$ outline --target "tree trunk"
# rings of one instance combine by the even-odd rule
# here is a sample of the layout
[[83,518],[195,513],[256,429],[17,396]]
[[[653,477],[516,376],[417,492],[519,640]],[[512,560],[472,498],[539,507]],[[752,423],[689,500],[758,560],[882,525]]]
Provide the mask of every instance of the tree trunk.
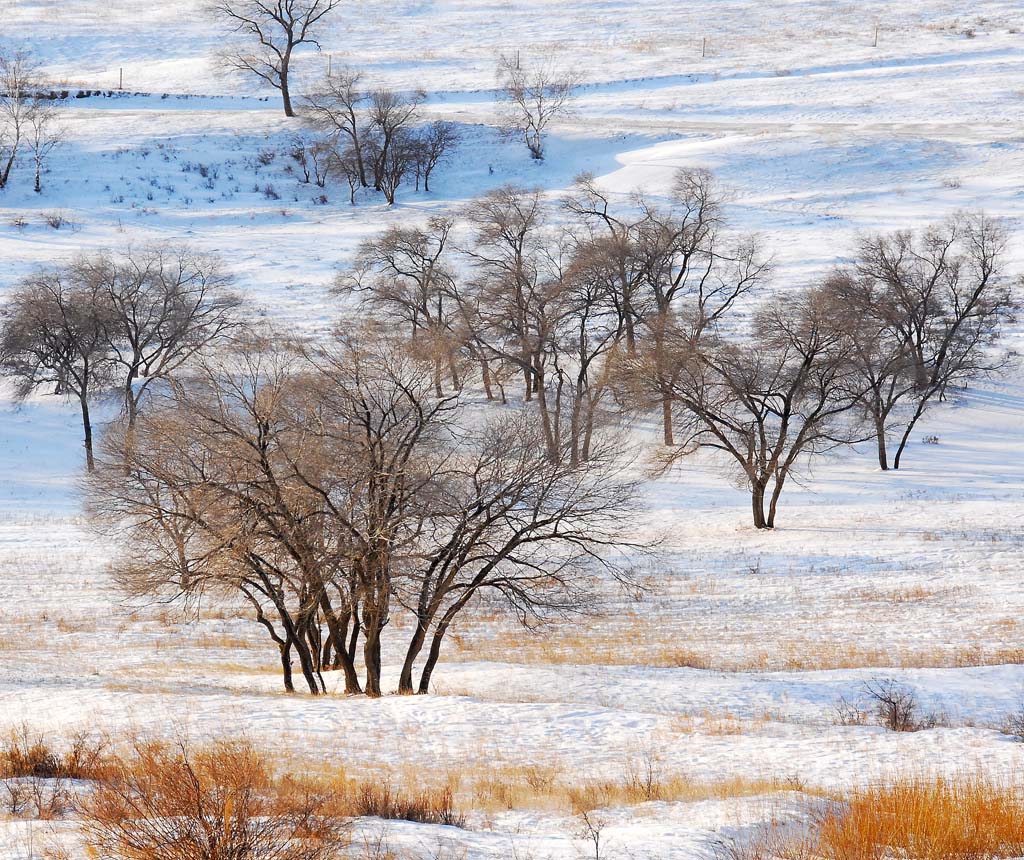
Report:
[[875,420],[877,447],[878,459],[881,470],[888,471],[889,467],[886,443],[886,431],[884,419],[876,416]]
[[[347,648],[348,626],[351,619],[347,617],[344,623],[340,623],[326,595],[322,601],[326,621],[330,635],[324,649],[323,664],[327,666],[342,670],[345,680],[345,694],[360,694],[362,691],[354,665],[354,654]],[[329,650],[333,647],[334,659],[328,664]],[[358,632],[358,624],[356,624],[355,634]]]
[[295,691],[292,674],[290,651],[291,647],[289,642],[284,641],[279,643],[279,650],[282,667],[284,687],[287,693],[294,693]]
[[665,446],[674,446],[673,420],[672,415],[672,400],[671,395],[665,393],[662,398],[663,441]]
[[84,446],[86,454],[87,471],[91,472],[95,470],[91,421],[87,396],[81,396],[80,401],[84,434]]
[[494,401],[494,396],[492,391],[490,370],[488,361],[482,358],[480,362],[481,366],[482,381],[484,386],[486,398],[489,401]]
[[542,428],[549,457],[553,460],[558,456],[558,448],[555,436],[555,432],[552,422],[547,400],[546,387],[542,384],[536,389],[538,407],[541,417]]
[[903,453],[909,441],[910,436],[916,424],[922,415],[927,401],[926,399],[921,399],[911,420],[908,424],[903,434],[893,462],[893,469],[899,470]]
[[295,116],[290,94],[289,81],[290,49],[282,60],[280,75],[280,87],[282,95],[284,111],[285,115],[290,118]]
[[437,627],[432,638],[430,648],[427,659],[422,670],[418,686],[417,693],[422,695],[429,693],[429,687],[432,674],[439,658],[442,642],[447,628],[447,624],[443,622]]
[[401,673],[398,693],[408,695],[414,693],[413,680],[414,663],[420,652],[425,641],[429,622],[420,618],[407,650]]
[[366,629],[363,646],[363,650],[365,669],[365,680],[364,689],[367,696],[378,697],[382,696],[381,686],[381,627],[375,620],[372,624],[365,624]]
[[751,488],[752,498],[752,511],[755,528],[760,529],[764,529],[768,528],[767,521],[764,512],[764,496],[765,490],[764,486],[754,483]]
[[772,492],[766,524],[766,528],[773,529],[775,526],[776,511],[778,503],[785,481],[786,474],[784,473],[776,478],[774,487]]
[[307,643],[302,633],[297,631],[288,631],[292,646],[298,655],[303,676],[312,695],[317,695],[324,691],[317,677],[316,669]]

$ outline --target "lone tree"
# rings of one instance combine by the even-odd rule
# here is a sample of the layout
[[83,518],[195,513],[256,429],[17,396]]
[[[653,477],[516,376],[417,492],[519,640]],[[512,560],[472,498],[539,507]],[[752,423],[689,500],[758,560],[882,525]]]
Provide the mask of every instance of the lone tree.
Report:
[[521,65],[518,55],[514,58],[501,56],[498,65],[498,99],[503,123],[508,131],[521,136],[534,160],[544,159],[544,141],[548,128],[553,121],[572,112],[572,99],[580,78],[575,72],[558,68],[552,57],[546,55],[532,64]]
[[222,57],[228,68],[253,75],[281,92],[285,116],[295,117],[290,91],[290,74],[295,50],[306,43],[319,47],[317,33],[326,16],[340,5],[340,0],[240,0],[213,0],[209,7],[214,16],[221,21],[232,31],[242,37],[239,45],[228,47]]

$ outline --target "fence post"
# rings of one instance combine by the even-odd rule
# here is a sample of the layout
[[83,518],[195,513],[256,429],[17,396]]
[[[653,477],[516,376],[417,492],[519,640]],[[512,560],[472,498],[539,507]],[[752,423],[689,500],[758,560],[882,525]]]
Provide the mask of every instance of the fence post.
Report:
[[705,35],[702,40],[702,55],[701,53],[702,58],[706,58],[706,47],[707,39]]
[[119,70],[119,85],[118,89],[123,91],[123,66]]

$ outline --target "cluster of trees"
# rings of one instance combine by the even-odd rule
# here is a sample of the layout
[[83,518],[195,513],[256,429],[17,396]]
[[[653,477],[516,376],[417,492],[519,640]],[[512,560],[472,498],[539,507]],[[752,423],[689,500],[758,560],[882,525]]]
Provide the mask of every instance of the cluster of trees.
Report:
[[[340,670],[348,692],[381,695],[385,654],[400,653],[399,691],[426,692],[448,633],[480,601],[504,606],[523,623],[588,607],[595,571],[626,577],[614,560],[638,548],[626,536],[637,490],[618,427],[650,417],[660,423],[662,465],[706,448],[730,461],[750,493],[754,526],[772,529],[783,488],[816,454],[874,438],[885,469],[888,438],[898,437],[896,467],[922,414],[949,389],[1000,366],[994,345],[1015,307],[1003,265],[1006,238],[1002,225],[981,215],[960,215],[923,231],[864,236],[854,261],[807,287],[759,297],[772,268],[755,239],[728,229],[715,179],[705,170],[680,171],[663,203],[639,195],[621,209],[586,175],[556,205],[536,190],[503,187],[472,201],[456,219],[437,216],[418,226],[392,227],[365,242],[335,288],[358,301],[349,322],[327,342],[300,342],[248,324],[220,260],[181,246],[96,253],[28,277],[14,289],[0,320],[0,371],[14,378],[23,396],[44,386],[81,403],[86,442],[89,510],[120,548],[114,570],[132,592],[192,599],[225,592],[244,600],[279,652],[286,690],[293,690],[296,663],[311,694],[325,691],[324,670]],[[115,392],[122,402],[123,421],[111,423],[94,458],[89,408],[93,398]],[[413,624],[389,625],[398,614]]]
[[144,397],[200,355],[230,337],[239,327],[240,298],[231,288],[231,279],[218,258],[193,251],[187,247],[153,246],[116,253],[106,251],[82,257],[66,265],[39,271],[17,284],[0,312],[0,372],[14,381],[20,398],[43,389],[76,400],[81,409],[87,467],[95,467],[91,407],[95,400],[118,391],[127,427],[134,427]]
[[[553,451],[532,416],[518,409],[481,417],[462,390],[438,390],[433,358],[379,328],[352,330],[321,346],[292,341],[250,325],[220,259],[183,247],[152,246],[92,254],[30,276],[15,287],[0,319],[0,372],[14,379],[21,397],[41,389],[76,400],[81,405],[88,472],[87,503],[96,523],[118,548],[113,571],[131,593],[197,599],[213,593],[242,597],[279,652],[285,689],[294,690],[294,663],[312,694],[325,691],[324,670],[342,670],[347,692],[381,695],[385,631],[396,612],[414,619],[411,628],[392,628],[403,640],[399,691],[426,692],[447,634],[466,610],[489,596],[529,625],[548,614],[583,611],[597,568],[626,577],[607,555],[622,551],[636,487],[613,437],[599,433],[590,440],[585,468],[566,451]],[[121,420],[109,423],[94,454],[90,406],[113,395],[122,402]]]
[[383,194],[388,204],[394,204],[398,188],[413,175],[416,187],[429,191],[430,174],[451,152],[459,140],[455,125],[448,122],[423,123],[418,111],[427,95],[422,91],[403,93],[381,87],[365,89],[362,73],[345,67],[328,73],[320,84],[300,102],[294,97],[291,75],[296,51],[307,45],[319,49],[318,36],[327,18],[340,4],[335,0],[283,0],[274,4],[256,0],[214,0],[208,8],[236,37],[229,39],[221,58],[227,68],[251,75],[281,92],[285,115],[296,118],[298,103],[304,119],[321,135],[312,140],[298,136],[291,152],[305,182],[315,182],[322,188],[331,177],[348,185],[352,204],[359,189],[370,188]]
[[34,190],[38,193],[42,191],[42,179],[50,155],[62,141],[63,133],[58,122],[58,110],[63,98],[48,86],[31,54],[23,49],[8,51],[0,47],[0,191],[8,186],[16,166],[26,160],[32,167],[34,179]]
[[[342,68],[336,75],[329,72],[324,82],[306,101],[312,123],[328,132],[330,140],[296,148],[308,182],[313,177],[322,185],[329,168],[348,181],[353,201],[357,189],[371,186],[393,204],[395,192],[402,179],[413,173],[428,191],[430,172],[457,141],[453,124],[440,122],[415,130],[416,109],[426,96],[420,90],[407,95],[384,89],[362,90],[360,72]],[[282,0],[273,4],[259,0],[210,0],[209,10],[231,36],[220,57],[226,68],[252,76],[280,92],[286,117],[297,116],[291,75],[297,51],[308,45],[320,51],[319,36],[332,12],[340,6],[339,0]],[[571,113],[572,100],[580,79],[574,71],[560,68],[549,54],[522,65],[519,54],[498,58],[498,103],[504,129],[522,138],[532,158],[540,161],[544,156],[544,140],[551,122]]]
[[447,121],[422,122],[419,109],[427,95],[422,91],[403,93],[381,87],[369,89],[364,87],[362,72],[342,67],[324,79],[318,89],[306,97],[303,112],[307,122],[323,136],[310,145],[298,144],[293,153],[307,180],[314,178],[320,185],[331,174],[347,184],[353,204],[358,189],[371,188],[382,193],[389,204],[393,204],[400,186],[412,176],[415,180],[415,188],[430,191],[429,182],[434,169],[449,156],[458,142],[457,126]]
[[679,171],[666,203],[658,205],[640,195],[627,211],[618,211],[590,177],[583,176],[557,211],[536,191],[506,186],[476,200],[461,214],[469,240],[455,246],[451,219],[435,218],[416,228],[392,228],[362,245],[354,266],[339,279],[338,289],[358,294],[374,313],[407,327],[410,348],[433,361],[435,390],[459,389],[474,366],[488,399],[506,400],[506,384],[520,376],[523,400],[533,403],[548,457],[568,456],[573,464],[588,461],[593,433],[626,415],[656,414],[665,448],[659,459],[667,465],[702,448],[722,453],[750,490],[754,526],[772,528],[783,487],[814,455],[875,437],[884,468],[888,436],[898,434],[897,468],[920,416],[948,390],[1000,365],[991,348],[1015,306],[1003,267],[1005,235],[1002,225],[981,215],[960,215],[922,232],[864,237],[855,263],[810,286],[756,302],[772,268],[755,238],[729,231],[715,179],[706,170]]
[[[635,487],[622,473],[622,458],[610,441],[596,444],[586,469],[571,466],[567,457],[548,457],[530,416],[510,410],[484,420],[468,411],[459,392],[437,395],[421,359],[373,330],[342,335],[322,346],[288,342],[270,335],[250,335],[153,396],[134,427],[109,430],[90,489],[90,508],[124,550],[114,568],[132,591],[190,596],[226,591],[244,598],[279,650],[285,688],[293,690],[292,663],[295,659],[310,693],[324,692],[324,669],[342,670],[347,692],[380,695],[385,636],[403,639],[399,692],[426,692],[447,633],[466,609],[487,595],[503,603],[525,623],[549,613],[580,608],[594,564],[607,563],[603,550],[621,542]],[[388,626],[398,611],[413,619],[411,627]],[[366,673],[361,683],[357,670],[360,659]]]

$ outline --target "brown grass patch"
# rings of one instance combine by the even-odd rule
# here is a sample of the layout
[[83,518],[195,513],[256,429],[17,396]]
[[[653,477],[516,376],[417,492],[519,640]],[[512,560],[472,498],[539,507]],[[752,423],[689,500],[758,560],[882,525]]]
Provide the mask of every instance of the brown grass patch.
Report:
[[1024,856],[1024,786],[1020,782],[1000,780],[977,774],[951,778],[903,778],[853,792],[812,813],[806,832],[795,834],[776,825],[769,826],[743,845],[728,844],[722,852],[728,860],[875,860],[888,857],[905,857],[917,860],[986,860]]
[[[732,634],[729,644],[733,651],[746,647],[747,652],[734,656],[723,654],[707,640],[687,641],[688,632],[675,636],[667,620],[637,615],[622,621],[585,628],[580,626],[552,628],[540,634],[508,627],[488,630],[489,635],[451,637],[455,646],[448,659],[532,664],[625,666],[636,665],[666,668],[682,668],[734,672],[807,671],[861,668],[946,668],[1024,663],[1024,647],[977,643],[910,645],[894,642],[883,647],[808,634],[777,634],[775,639],[766,641],[765,632]],[[926,592],[909,590],[904,593],[889,592],[884,599],[891,602],[910,602],[927,599]]]

